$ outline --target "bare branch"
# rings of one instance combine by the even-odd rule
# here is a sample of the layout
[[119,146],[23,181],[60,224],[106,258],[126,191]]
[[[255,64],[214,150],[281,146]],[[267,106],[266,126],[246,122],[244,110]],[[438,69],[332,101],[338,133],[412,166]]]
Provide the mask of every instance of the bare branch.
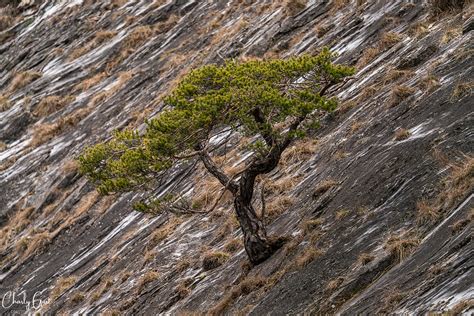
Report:
[[215,163],[211,158],[208,153],[208,152],[197,146],[200,152],[199,155],[200,159],[203,163],[205,167],[222,185],[226,187],[234,194],[236,194],[238,190],[237,184],[222,171]]

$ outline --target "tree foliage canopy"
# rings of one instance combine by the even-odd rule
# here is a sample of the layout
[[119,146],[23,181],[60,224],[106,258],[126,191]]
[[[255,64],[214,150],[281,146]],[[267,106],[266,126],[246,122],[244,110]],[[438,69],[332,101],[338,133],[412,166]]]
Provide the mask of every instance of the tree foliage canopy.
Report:
[[334,110],[337,104],[336,99],[324,96],[328,91],[354,72],[353,68],[332,63],[335,54],[324,48],[317,56],[303,55],[286,59],[241,61],[228,61],[223,65],[207,65],[190,72],[164,100],[165,108],[158,116],[146,122],[146,130],[141,133],[131,130],[116,131],[110,140],[88,148],[79,158],[81,171],[89,176],[103,194],[128,191],[141,188],[147,188],[161,174],[173,166],[178,161],[198,157],[203,158],[202,153],[210,153],[214,145],[210,140],[217,131],[224,128],[250,136],[257,136],[252,143],[254,151],[254,164],[261,162],[277,148],[280,154],[295,137],[301,137],[308,128],[317,119],[319,114]]

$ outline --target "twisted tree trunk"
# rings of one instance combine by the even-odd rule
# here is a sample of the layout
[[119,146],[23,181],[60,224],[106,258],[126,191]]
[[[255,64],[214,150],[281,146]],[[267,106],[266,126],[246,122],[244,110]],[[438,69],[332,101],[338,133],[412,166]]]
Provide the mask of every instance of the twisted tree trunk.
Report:
[[246,203],[241,196],[235,196],[234,203],[235,211],[244,236],[244,244],[246,252],[252,264],[258,264],[270,257],[275,250],[272,244],[268,239],[265,227],[261,219],[257,216],[253,207],[250,203]]

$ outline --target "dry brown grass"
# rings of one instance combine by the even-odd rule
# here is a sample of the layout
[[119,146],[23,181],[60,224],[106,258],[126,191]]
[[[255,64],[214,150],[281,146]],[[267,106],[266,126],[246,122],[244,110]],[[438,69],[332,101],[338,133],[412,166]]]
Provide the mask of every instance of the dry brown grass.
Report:
[[393,255],[400,261],[406,258],[419,244],[421,240],[417,234],[411,231],[406,231],[390,236],[386,241],[384,247],[387,251]]
[[326,286],[326,290],[329,292],[333,292],[343,283],[345,279],[342,277],[338,277],[328,282]]
[[364,121],[360,120],[356,120],[358,121],[354,121],[350,126],[350,134],[354,134],[355,133],[359,130],[364,126]]
[[417,202],[417,220],[418,224],[423,224],[436,222],[440,217],[441,215],[438,209],[433,205],[426,200],[422,200],[422,201]]
[[381,49],[385,50],[392,47],[396,44],[400,42],[402,40],[402,36],[400,34],[393,32],[387,32],[382,34],[379,44],[381,48]]
[[162,33],[165,33],[169,31],[179,22],[180,18],[179,16],[175,14],[171,14],[166,20],[158,23],[153,26],[154,32],[155,30],[158,34]]
[[26,71],[22,72],[16,73],[9,86],[8,90],[12,92],[24,87],[30,83],[41,77],[43,75],[39,72],[33,71]]
[[243,244],[241,240],[236,238],[227,242],[224,246],[224,250],[229,253],[233,253],[242,248],[243,246]]
[[[47,245],[51,243],[52,238],[52,234],[48,232],[40,232],[36,233],[30,237],[25,237],[28,239],[20,241],[23,243],[26,243],[26,249],[22,248],[25,250],[21,253],[21,258],[27,258],[31,256],[39,253],[45,249]],[[24,247],[24,245],[21,246]]]
[[375,256],[371,254],[367,253],[363,253],[361,254],[360,254],[357,261],[358,265],[362,266],[366,265],[371,262],[375,259]]
[[322,255],[322,251],[318,249],[316,249],[310,246],[308,246],[295,260],[295,264],[297,268],[302,268],[306,266],[313,261],[313,260]]
[[285,196],[281,195],[273,198],[266,204],[265,213],[265,219],[268,220],[272,220],[274,219],[285,212],[289,210],[290,207],[294,204],[294,200],[293,198],[289,196]]
[[395,141],[399,141],[404,140],[410,137],[410,135],[411,135],[409,130],[402,128],[398,128],[400,129],[397,129],[394,135],[394,139]]
[[335,215],[335,219],[338,220],[340,220],[348,216],[350,212],[348,211],[350,210],[342,209],[337,211],[336,211]]
[[92,107],[87,107],[79,109],[68,115],[59,119],[53,123],[44,123],[33,126],[32,134],[32,138],[30,144],[31,147],[36,147],[43,144],[56,136],[69,129],[75,126],[92,111]]
[[373,98],[380,89],[376,84],[372,84],[374,85],[370,85],[363,88],[359,94],[358,93],[357,100],[358,102],[362,102],[366,100],[367,99]]
[[408,30],[408,34],[415,37],[421,37],[429,33],[429,25],[425,22],[418,22],[416,23],[411,25]]
[[286,0],[284,6],[284,11],[287,15],[291,16],[295,16],[296,15],[305,9],[307,4],[307,0]]
[[419,87],[424,91],[430,92],[434,90],[438,87],[440,86],[439,80],[436,76],[432,75],[429,74],[420,79],[418,83]]
[[230,213],[224,223],[221,224],[215,235],[218,240],[220,240],[226,237],[231,234],[234,230],[238,228],[240,224],[239,223],[234,213]]
[[450,100],[452,102],[456,101],[465,97],[470,96],[474,93],[474,81],[469,81],[471,82],[460,83],[455,86],[452,92]]
[[84,301],[85,297],[84,293],[80,292],[76,292],[72,295],[71,300],[71,301],[73,304],[77,304],[83,301]]
[[202,179],[197,178],[196,181],[195,191],[194,195],[192,199],[192,208],[197,209],[204,210],[209,208],[214,205],[216,200],[220,194],[219,192],[223,189],[223,187],[218,180],[214,177],[210,175],[207,175]]
[[75,100],[75,96],[63,96],[65,97],[59,96],[54,95],[52,96],[48,96],[42,99],[36,107],[33,113],[36,116],[43,117],[51,114],[58,111],[68,104],[73,102]]
[[383,78],[383,84],[386,85],[389,83],[399,80],[399,79],[406,78],[413,75],[413,71],[407,70],[399,70],[394,68],[390,68],[385,74]]
[[209,311],[210,315],[223,315],[226,310],[229,306],[241,296],[247,295],[265,286],[268,280],[259,276],[249,276],[244,279],[238,284],[233,287],[228,294],[227,294]]
[[322,219],[318,218],[319,219],[314,219],[305,221],[302,226],[304,233],[307,234],[313,231],[322,225],[323,221]]
[[1,15],[0,16],[0,31],[6,30],[14,21],[14,17],[8,14],[3,14]]
[[317,197],[325,193],[330,189],[334,187],[340,185],[338,184],[340,183],[333,179],[326,179],[318,183],[318,184],[314,191],[313,196],[316,197]]
[[120,45],[121,49],[119,54],[111,57],[110,61],[106,64],[106,72],[111,73],[115,68],[132,54],[141,46],[152,36],[154,32],[152,27],[148,26],[139,26],[134,29],[122,42]]
[[202,260],[202,268],[206,271],[214,269],[222,265],[229,259],[229,255],[223,252],[222,252],[216,251],[218,252],[209,252],[205,254]]
[[333,10],[341,9],[345,6],[349,5],[350,1],[350,0],[332,0]]
[[461,26],[457,26],[457,27],[448,28],[443,34],[443,35],[440,42],[442,43],[440,44],[446,44],[453,40],[454,39],[462,35],[462,28]]
[[264,182],[265,193],[269,195],[275,195],[273,194],[280,195],[286,193],[287,193],[291,190],[301,181],[301,177],[296,177],[292,175],[289,175],[272,182],[270,179],[265,179]]
[[318,146],[317,141],[312,139],[306,139],[308,140],[303,140],[296,142],[289,148],[283,152],[280,162],[281,165],[286,166],[290,164],[295,164],[301,162],[306,161],[313,156]]
[[84,80],[78,84],[74,87],[73,91],[83,91],[87,90],[91,87],[95,86],[106,78],[107,78],[108,74],[105,72],[101,72],[89,78]]
[[140,293],[141,293],[146,286],[150,283],[158,279],[160,275],[157,271],[147,271],[140,279],[137,284],[137,292]]
[[448,315],[464,315],[464,313],[469,311],[474,305],[474,299],[470,298],[469,299],[465,299],[460,301],[449,310]]
[[0,152],[1,152],[7,149],[7,147],[8,147],[6,143],[2,141],[0,141]]
[[394,288],[395,289],[390,289],[386,291],[385,290],[384,296],[382,300],[382,304],[381,308],[377,312],[377,314],[390,314],[390,312],[396,308],[396,307],[403,299],[407,294],[406,292],[402,292],[398,289]]
[[113,286],[113,280],[109,278],[104,278],[106,279],[101,280],[101,282],[96,290],[92,293],[91,298],[91,302],[95,302],[96,301]]
[[438,205],[442,206],[444,204],[445,207],[450,207],[452,206],[474,188],[474,156],[464,156],[462,161],[451,165],[451,172],[449,176],[444,179],[444,187],[445,189],[440,197],[438,197]]
[[0,94],[0,112],[2,112],[6,111],[12,107],[11,103],[8,98],[4,95]]
[[57,280],[49,296],[51,300],[55,300],[56,299],[65,292],[73,285],[76,283],[77,278],[73,276],[69,276],[71,277],[62,277],[58,279]]
[[150,249],[154,249],[157,245],[168,237],[182,221],[181,219],[175,217],[167,222],[165,225],[152,233],[147,243],[147,248]]
[[175,265],[176,268],[175,268],[177,272],[181,273],[187,270],[192,264],[193,263],[189,258],[183,257],[178,260]]
[[462,219],[461,219],[452,224],[450,227],[453,233],[457,233],[461,231],[466,227],[472,222],[472,217],[473,216]]
[[370,47],[364,50],[364,51],[358,61],[356,67],[360,69],[367,65],[378,56],[381,52],[380,48],[376,46],[374,47]]
[[153,29],[149,26],[139,26],[134,29],[123,41],[121,45],[122,49],[135,49],[142,45],[143,43],[153,35]]
[[389,107],[393,107],[396,106],[411,96],[416,92],[416,89],[405,85],[398,85],[394,87],[393,87],[389,98],[388,105]]
[[471,1],[468,0],[430,0],[429,2],[429,6],[432,14],[436,16],[441,15],[448,14],[452,14],[460,12],[464,7],[466,5]]
[[341,149],[339,149],[333,154],[332,158],[335,160],[341,160],[346,158],[350,156],[350,154]]
[[189,295],[191,292],[191,291],[187,285],[183,283],[181,283],[175,288],[175,292],[177,295],[178,299],[182,299]]
[[393,32],[387,32],[383,33],[378,42],[373,46],[366,49],[362,54],[357,62],[357,68],[361,68],[367,65],[375,59],[378,55],[392,47],[401,41],[402,37],[400,34]]

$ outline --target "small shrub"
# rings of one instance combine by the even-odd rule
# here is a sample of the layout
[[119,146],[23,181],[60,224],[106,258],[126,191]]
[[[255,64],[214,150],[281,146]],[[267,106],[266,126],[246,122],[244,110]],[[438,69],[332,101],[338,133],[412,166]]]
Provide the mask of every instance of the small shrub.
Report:
[[205,254],[203,259],[202,262],[202,268],[206,271],[214,269],[222,265],[229,259],[229,255],[223,252],[210,252],[206,254]]
[[407,139],[411,135],[409,130],[403,128],[399,128],[395,133],[394,139],[395,141],[399,141]]

